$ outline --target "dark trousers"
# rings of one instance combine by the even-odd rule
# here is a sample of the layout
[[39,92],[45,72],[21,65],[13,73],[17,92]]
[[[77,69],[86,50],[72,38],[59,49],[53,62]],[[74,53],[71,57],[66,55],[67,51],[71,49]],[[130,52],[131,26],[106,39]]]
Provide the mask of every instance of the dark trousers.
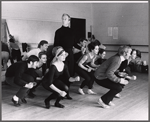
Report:
[[[56,103],[59,103],[60,100],[64,98],[60,96],[60,94],[50,88],[51,87],[44,82],[42,82],[43,87],[49,91],[53,93],[49,95],[51,96],[49,96],[45,99],[48,101],[49,101],[53,99],[56,99]],[[59,89],[66,92],[67,94],[68,92],[68,86],[62,81],[58,79],[54,81],[53,84]]]
[[17,97],[21,99],[23,99],[27,96],[29,89],[24,87],[21,87],[17,93],[16,94]]
[[12,57],[13,59],[17,59],[17,63],[19,61],[21,61],[21,52],[19,48],[18,50],[12,49]]
[[[20,98],[21,99],[25,98],[27,96],[30,89],[23,86],[20,86],[14,82],[14,77],[6,77],[6,82],[10,85],[19,89],[17,93],[16,92],[16,96]],[[27,74],[23,74],[22,76],[22,80],[23,80],[27,83],[31,82],[35,82],[33,77]]]
[[77,74],[83,78],[84,78],[84,79],[81,84],[80,87],[81,88],[85,87],[83,86],[88,86],[89,89],[92,89],[94,82],[94,75],[93,77],[94,73],[93,71],[89,72],[88,72],[76,65],[76,68],[75,69]]
[[24,87],[25,86],[20,86],[14,83],[14,77],[6,77],[6,80],[7,84],[8,84],[15,88],[19,89],[16,94],[17,97],[21,99],[25,98],[27,96],[29,89]]
[[124,85],[117,83],[114,82],[108,79],[99,80],[95,78],[95,82],[99,85],[104,87],[110,89],[108,92],[101,97],[102,101],[106,104],[109,104],[110,101],[112,101],[116,94],[120,93],[122,90],[124,86]]
[[65,63],[68,67],[69,72],[71,77],[74,76],[74,55],[72,49],[64,49],[68,54],[68,56],[66,58]]
[[41,73],[43,72],[38,69],[35,69],[32,68],[28,69],[25,73],[27,74],[33,78],[32,81],[35,80],[33,81],[37,83],[37,85],[30,89],[29,93],[32,92],[41,84],[42,80],[36,80],[37,77],[42,77],[43,74]]

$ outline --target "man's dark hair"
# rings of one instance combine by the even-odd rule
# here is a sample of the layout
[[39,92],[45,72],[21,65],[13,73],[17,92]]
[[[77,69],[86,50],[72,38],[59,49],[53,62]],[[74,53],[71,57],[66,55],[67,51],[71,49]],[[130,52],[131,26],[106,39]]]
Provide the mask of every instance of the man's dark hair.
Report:
[[45,40],[41,40],[39,44],[38,43],[38,48],[39,48],[45,44],[47,44],[49,43]]
[[79,42],[88,41],[86,38],[81,38],[80,37]]
[[39,51],[38,57],[41,58],[43,56],[41,55],[46,55],[47,56],[46,52],[44,51],[40,52]]
[[31,62],[39,61],[39,58],[37,56],[33,55],[29,56],[29,57],[27,61],[29,64],[31,60]]

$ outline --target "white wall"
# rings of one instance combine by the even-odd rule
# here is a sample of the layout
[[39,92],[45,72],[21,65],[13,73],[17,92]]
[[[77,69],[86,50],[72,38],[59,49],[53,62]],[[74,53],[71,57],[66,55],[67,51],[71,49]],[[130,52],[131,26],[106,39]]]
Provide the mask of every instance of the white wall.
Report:
[[[2,19],[6,19],[10,27],[10,31],[20,42],[24,41],[20,39],[27,39],[26,41],[27,43],[38,42],[43,38],[48,39],[49,43],[53,43],[53,40],[47,34],[43,33],[40,35],[32,34],[31,36],[30,34],[36,31],[33,26],[32,22],[34,21],[37,23],[34,25],[38,25],[38,23],[44,23],[45,27],[49,23],[55,23],[56,26],[52,28],[54,28],[50,35],[52,37],[54,32],[61,22],[61,17],[63,13],[68,13],[71,17],[76,18],[82,18],[86,19],[86,37],[88,32],[90,32],[90,27],[92,24],[92,30],[95,37],[105,44],[126,44],[131,43],[129,44],[145,45],[149,45],[148,35],[149,33],[148,26],[149,28],[148,17],[148,3],[73,3],[65,2],[58,3],[40,2],[36,3],[32,2],[18,2],[20,1],[14,2],[8,2],[4,1],[6,2],[1,2],[2,9]],[[112,36],[108,36],[108,27],[118,27],[118,39],[113,39]],[[21,30],[25,25],[22,23],[23,21],[27,24],[31,26],[31,31],[29,28],[24,37],[24,35]],[[136,47],[142,51],[148,51],[148,46],[144,47],[146,48]],[[148,61],[149,54],[145,52],[143,58]],[[32,36],[37,38],[34,41],[32,38]],[[44,31],[43,27],[41,31]],[[107,47],[108,50],[111,47]],[[26,28],[28,28],[26,24]],[[112,47],[115,48],[117,47]]]
[[[93,31],[96,37],[100,39],[101,39],[102,42],[108,44],[118,44],[116,43],[126,44],[126,43],[143,45],[143,43],[148,45],[148,29],[149,25],[148,20],[148,3],[100,3],[98,4],[93,4]],[[118,39],[113,39],[112,36],[108,36],[108,27],[118,27]]]
[[[41,22],[42,23],[46,25],[46,23],[55,23],[56,26],[54,27],[60,26],[61,21],[61,17],[63,13],[68,13],[71,17],[76,18],[81,18],[86,19],[86,35],[90,30],[90,26],[92,23],[91,8],[91,4],[89,3],[63,3],[58,2],[60,3],[41,2],[35,3],[36,2],[31,3],[30,1],[28,2],[21,2],[17,1],[19,2],[2,2],[2,19],[6,19],[8,23],[11,33],[18,39],[18,41],[22,42],[25,40],[20,40],[19,39],[23,38],[22,28],[24,29],[25,27],[28,31],[24,38],[28,38],[30,38],[29,40],[27,39],[26,42],[29,43],[30,43],[32,39],[30,37],[33,36],[37,36],[35,33],[35,35],[29,35],[31,34],[35,31],[32,27],[34,27],[33,25],[33,21],[37,22],[36,23],[35,25]],[[41,34],[38,39],[37,37],[37,44],[43,36],[45,39],[45,35]],[[48,38],[49,43],[54,43],[52,42],[55,41],[50,38]],[[31,27],[31,30],[27,29],[28,28],[29,28]],[[20,31],[15,29],[19,29],[20,27]],[[54,33],[55,30],[54,29],[52,33]],[[31,26],[30,27],[26,27],[29,26]],[[28,35],[30,36],[28,37],[27,37]],[[22,20],[22,24],[21,22]]]
[[[148,19],[149,21],[148,7],[148,3],[94,3],[92,4],[93,20],[93,33],[97,39],[98,39],[104,44],[129,44],[134,45],[133,48],[138,49],[143,52],[149,52],[149,36],[148,38],[149,30],[149,26]],[[108,27],[118,27],[118,39],[114,39],[113,36],[109,36],[108,35]],[[148,62],[149,58],[149,53],[142,53],[142,58]],[[107,50],[111,50],[112,46],[107,46]],[[112,48],[115,50],[119,49],[118,48],[116,45]],[[144,46],[134,46],[136,45],[146,45]],[[108,55],[110,55],[113,53],[108,52]],[[114,30],[113,32],[112,30],[112,35],[113,35]]]

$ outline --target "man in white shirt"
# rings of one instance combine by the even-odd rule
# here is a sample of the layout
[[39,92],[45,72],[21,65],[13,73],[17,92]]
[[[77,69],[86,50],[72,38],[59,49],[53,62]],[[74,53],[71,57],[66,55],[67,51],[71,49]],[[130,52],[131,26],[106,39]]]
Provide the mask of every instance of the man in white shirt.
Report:
[[47,51],[48,46],[48,42],[45,40],[44,40],[40,41],[40,43],[38,44],[38,48],[30,50],[30,51],[25,54],[24,55],[22,58],[23,61],[27,59],[29,56],[34,55],[38,57],[39,52],[46,51]]

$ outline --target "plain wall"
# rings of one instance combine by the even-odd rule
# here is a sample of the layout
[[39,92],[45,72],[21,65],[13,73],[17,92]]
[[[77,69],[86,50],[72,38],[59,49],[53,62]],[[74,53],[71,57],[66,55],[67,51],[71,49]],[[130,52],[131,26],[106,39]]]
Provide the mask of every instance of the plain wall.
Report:
[[[137,48],[143,52],[148,52],[148,48],[149,44],[148,36],[149,32],[148,27],[149,27],[148,20],[148,3],[66,3],[51,3],[45,2],[41,3],[29,2],[22,3],[24,2],[2,2],[2,19],[6,19],[8,23],[10,31],[17,39],[21,44],[25,39],[27,43],[38,43],[42,39],[46,39],[49,43],[53,43],[53,38],[56,27],[57,29],[61,24],[61,17],[63,13],[68,13],[71,17],[76,18],[81,18],[86,19],[86,38],[88,32],[92,31],[96,38],[100,40],[101,43],[106,44],[125,44],[142,45],[146,45],[144,48],[139,46],[138,47],[134,46],[134,48]],[[113,37],[108,35],[108,27],[118,27],[118,39],[113,39]],[[142,53],[142,58],[148,62],[149,53]],[[112,49],[112,47],[115,51],[118,47],[116,46],[107,46],[107,50]],[[107,57],[109,57],[117,52],[107,52]],[[52,29],[49,29],[44,32],[44,27],[52,27]],[[39,23],[40,27],[37,29]],[[53,26],[49,26],[53,23]],[[40,34],[35,34],[38,32]]]
[[[129,44],[133,45],[132,48],[138,49],[143,52],[142,55],[142,59],[147,61],[148,63],[149,55],[148,51],[149,47],[149,35],[148,37],[149,31],[149,23],[148,19],[149,19],[148,13],[149,11],[148,7],[148,3],[94,3],[92,4],[93,20],[93,24],[92,29],[93,33],[97,39],[99,39],[101,43],[106,44]],[[113,32],[115,31],[112,31],[112,36],[109,36],[108,33],[108,28],[110,27],[118,27],[118,39],[114,39],[113,36]],[[117,50],[118,48],[118,46],[107,46],[107,50]],[[107,55],[108,57],[117,52],[107,52]],[[140,45],[144,45],[145,46],[140,46]]]
[[[53,43],[53,38],[55,37],[50,37],[46,36],[47,32],[51,34],[48,36],[54,36],[54,32],[60,27],[61,27],[61,18],[63,13],[68,13],[71,17],[76,18],[86,19],[86,34],[90,31],[90,27],[92,23],[91,7],[91,3],[62,3],[38,2],[40,3],[32,2],[32,4],[29,0],[29,2],[2,2],[2,19],[6,19],[8,25],[11,33],[16,37],[19,42],[24,42],[25,38],[27,43],[31,43],[31,39],[33,43],[37,42],[37,43],[42,39],[47,39],[49,43]],[[36,37],[39,32],[38,37],[34,38]],[[44,31],[44,26],[45,28],[45,34]],[[50,30],[47,29],[50,28]]]

